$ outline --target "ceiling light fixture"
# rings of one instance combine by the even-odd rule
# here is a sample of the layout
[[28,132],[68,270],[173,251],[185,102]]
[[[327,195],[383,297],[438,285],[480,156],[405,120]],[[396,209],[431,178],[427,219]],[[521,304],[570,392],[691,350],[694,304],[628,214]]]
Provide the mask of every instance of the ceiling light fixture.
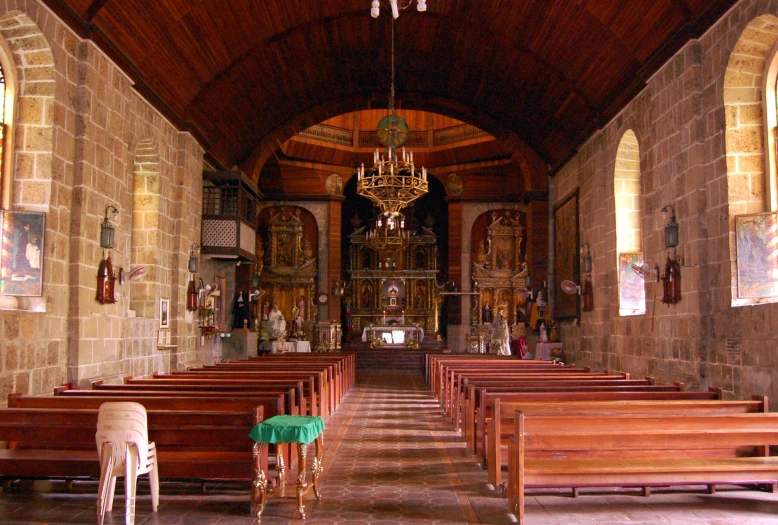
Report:
[[[365,169],[364,162],[357,170],[357,194],[372,200],[379,208],[384,217],[397,219],[401,214],[401,210],[428,192],[427,168],[422,167],[420,171],[416,171],[412,152],[407,152],[403,146],[407,138],[409,128],[406,121],[395,113],[395,60],[394,37],[394,19],[392,19],[391,32],[391,80],[389,104],[389,114],[380,121],[376,130],[379,140],[386,148],[385,154],[380,154],[377,148],[374,154],[374,166],[369,170]],[[397,150],[402,147],[400,156],[398,159]]]
[[[389,0],[390,8],[394,19],[398,19],[400,10],[406,9],[412,5],[413,0],[408,0],[404,6],[399,5],[400,0]],[[380,0],[372,0],[371,9],[371,16],[374,18],[378,18],[380,14]],[[427,9],[426,0],[417,0],[417,10],[424,13]]]

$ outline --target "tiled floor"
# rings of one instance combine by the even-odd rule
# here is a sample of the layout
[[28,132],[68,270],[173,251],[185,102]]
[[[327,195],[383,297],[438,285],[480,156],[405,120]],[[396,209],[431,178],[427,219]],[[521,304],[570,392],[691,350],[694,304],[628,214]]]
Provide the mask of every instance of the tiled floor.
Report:
[[[337,413],[327,421],[322,500],[316,502],[312,493],[307,494],[308,525],[329,524],[463,524],[467,523],[508,524],[515,522],[504,501],[488,488],[485,472],[479,468],[443,416],[420,376],[389,372],[361,374],[359,384],[351,391]],[[537,525],[677,524],[682,525],[778,524],[778,495],[739,491],[722,491],[713,496],[684,492],[656,493],[649,498],[631,495],[589,495],[573,499],[562,493],[529,498],[526,523]],[[199,493],[200,485],[163,484],[159,513],[150,513],[150,500],[143,486],[138,500],[136,524],[199,524],[240,525],[258,523],[248,515],[247,486],[208,485],[205,494]],[[95,482],[76,484],[73,491],[33,491],[17,486],[0,495],[0,524],[95,524]],[[282,499],[279,488],[270,494],[261,525],[296,523],[293,485],[288,486]],[[114,513],[106,516],[106,524],[124,524],[122,497],[117,495]]]

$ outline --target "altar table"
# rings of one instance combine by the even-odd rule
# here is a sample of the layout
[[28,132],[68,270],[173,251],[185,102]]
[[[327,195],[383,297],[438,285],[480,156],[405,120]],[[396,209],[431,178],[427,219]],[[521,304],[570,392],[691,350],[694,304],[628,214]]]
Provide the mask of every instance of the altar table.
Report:
[[363,329],[362,341],[367,342],[374,338],[378,338],[382,340],[384,345],[404,345],[406,341],[418,336],[417,341],[421,343],[424,337],[424,329],[414,326],[368,326]]
[[[305,509],[303,503],[303,496],[308,488],[305,478],[307,447],[311,442],[315,442],[315,455],[312,467],[313,487],[316,498],[321,499],[318,483],[320,475],[323,471],[322,457],[323,453],[323,439],[324,423],[322,418],[318,416],[279,415],[272,417],[253,427],[249,436],[255,441],[254,450],[254,455],[261,455],[266,444],[291,443],[296,443],[298,454],[297,500],[298,510],[302,518],[305,519]],[[264,509],[267,483],[266,473],[263,466],[256,476],[253,485],[260,490],[257,518],[260,518]],[[284,483],[284,472],[282,467],[280,473],[280,483]]]

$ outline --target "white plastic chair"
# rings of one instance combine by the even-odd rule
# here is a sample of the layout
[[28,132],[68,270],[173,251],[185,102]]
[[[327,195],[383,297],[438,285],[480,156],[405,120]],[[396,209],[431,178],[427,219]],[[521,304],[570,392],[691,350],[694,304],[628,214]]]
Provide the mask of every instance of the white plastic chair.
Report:
[[157,512],[159,493],[159,478],[155,444],[148,441],[148,433],[145,409],[141,405],[134,403],[104,403],[100,408],[96,435],[96,442],[101,464],[101,475],[99,484],[97,504],[98,523],[102,525],[105,511],[112,511],[116,482],[117,477],[124,476],[125,484],[126,525],[134,525],[136,488],[138,475],[145,474],[149,475],[153,511]]

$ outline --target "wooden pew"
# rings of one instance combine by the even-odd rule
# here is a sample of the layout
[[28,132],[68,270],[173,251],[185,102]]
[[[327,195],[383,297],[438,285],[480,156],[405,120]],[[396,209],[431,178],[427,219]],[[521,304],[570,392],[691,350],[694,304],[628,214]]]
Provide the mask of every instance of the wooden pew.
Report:
[[646,487],[644,493],[648,496],[650,486],[667,485],[767,484],[774,489],[778,475],[778,457],[767,456],[769,446],[778,444],[778,413],[740,414],[689,416],[650,415],[574,416],[536,416],[517,411],[515,418],[515,432],[509,448],[509,505],[521,524],[525,523],[525,489],[543,487],[567,488],[596,487]]
[[[289,397],[285,413],[296,415],[318,415],[318,413],[311,413],[307,399],[305,395],[302,381],[277,381],[248,384],[226,384],[222,382],[206,380],[194,381],[189,380],[175,381],[148,379],[135,379],[128,375],[122,384],[106,384],[101,380],[91,382],[92,390],[107,391],[125,391],[129,390],[154,391],[162,395],[168,392],[180,394],[184,392],[209,393],[210,392],[222,395],[233,393],[242,395],[254,393],[266,394],[283,393]],[[63,387],[56,387],[54,394],[67,389]]]
[[[251,482],[251,514],[255,517],[259,500],[259,489],[254,484],[256,472],[260,469],[267,471],[267,451],[261,457],[248,435],[251,427],[263,420],[263,407],[241,412],[185,411],[147,410],[150,441],[155,441],[161,479],[216,479],[245,480]],[[0,410],[0,441],[10,442],[11,448],[0,450],[0,476],[7,478],[60,478],[71,479],[81,477],[100,478],[100,464],[95,442],[98,414],[98,409],[41,408],[33,409],[9,408]]]
[[306,379],[312,375],[314,379],[314,395],[316,396],[321,416],[327,417],[334,411],[335,407],[330,396],[331,389],[327,381],[326,372],[278,370],[269,371],[233,370],[189,370],[185,371],[171,370],[171,374],[152,374],[152,378],[174,377],[202,378],[213,379],[258,379],[265,378],[288,379]]
[[520,392],[508,393],[497,391],[488,392],[486,388],[481,390],[480,396],[473,396],[480,399],[480,407],[467,409],[467,416],[475,419],[473,439],[477,457],[485,466],[486,454],[484,438],[487,418],[493,417],[491,410],[493,398],[499,394],[503,402],[548,401],[587,401],[645,400],[649,401],[662,400],[711,400],[722,399],[721,388],[711,388],[707,391],[701,392],[685,390],[664,392],[650,391],[589,391],[567,392]]
[[[8,395],[8,408],[53,408],[73,410],[82,409],[97,409],[105,401],[132,401],[142,404],[148,410],[208,411],[227,412],[249,412],[261,406],[265,419],[285,413],[286,400],[284,394],[272,395],[236,396],[184,396],[160,395],[147,397],[127,395],[115,396],[110,394],[85,396],[58,395],[54,396],[26,396],[16,393]],[[278,447],[286,465],[292,465],[291,447],[284,445]]]
[[[428,353],[425,355],[426,377],[427,384],[434,388],[437,374],[437,369],[442,362],[472,362],[485,361],[498,362],[519,361],[518,356],[499,356],[492,354],[463,354],[441,353]],[[533,360],[526,360],[531,361],[536,362]]]
[[301,362],[309,362],[314,363],[329,362],[337,364],[342,369],[343,385],[344,395],[353,386],[356,376],[356,354],[352,352],[346,353],[317,353],[265,354],[258,356],[249,357],[247,361],[269,361],[295,364]]
[[540,373],[571,373],[575,374],[586,373],[591,371],[572,367],[538,361],[539,364],[524,364],[528,363],[536,363],[529,361],[513,361],[496,364],[474,364],[460,362],[456,363],[449,363],[444,361],[440,363],[437,375],[438,383],[435,388],[435,394],[446,409],[445,400],[448,396],[448,392],[453,388],[457,373],[468,372],[495,372]]
[[472,378],[528,379],[533,378],[540,380],[560,377],[584,379],[592,378],[609,379],[630,379],[629,374],[604,371],[596,372],[586,372],[579,369],[565,368],[552,369],[535,368],[531,369],[508,371],[500,369],[483,369],[479,370],[461,369],[453,369],[448,372],[442,391],[444,408],[445,413],[453,419],[453,408],[456,398],[462,391],[462,384]]
[[483,387],[520,391],[536,385],[544,387],[548,386],[563,385],[573,386],[580,385],[599,386],[646,387],[653,386],[653,378],[639,379],[630,379],[628,374],[603,374],[597,373],[573,374],[565,373],[563,374],[498,374],[494,375],[474,374],[460,375],[452,395],[451,403],[452,407],[450,416],[453,420],[457,431],[461,430],[462,410],[470,393],[469,385],[473,384],[476,388]]
[[578,401],[548,402],[523,402],[503,403],[498,394],[493,401],[493,418],[487,418],[486,429],[486,459],[490,483],[498,490],[502,483],[503,448],[507,448],[509,441],[515,430],[515,412],[520,411],[527,415],[550,415],[586,417],[604,415],[644,415],[653,414],[686,415],[753,413],[768,413],[768,399],[764,396],[753,396],[752,400],[651,400]]
[[205,365],[201,367],[192,367],[188,369],[192,371],[217,372],[229,371],[227,372],[268,372],[277,371],[286,372],[290,371],[301,372],[307,371],[316,373],[321,372],[325,373],[327,389],[330,394],[329,402],[333,410],[339,405],[342,398],[342,377],[339,375],[337,366],[333,364],[323,364],[299,363],[292,367],[287,363],[275,362],[247,361],[217,363],[212,365]]

